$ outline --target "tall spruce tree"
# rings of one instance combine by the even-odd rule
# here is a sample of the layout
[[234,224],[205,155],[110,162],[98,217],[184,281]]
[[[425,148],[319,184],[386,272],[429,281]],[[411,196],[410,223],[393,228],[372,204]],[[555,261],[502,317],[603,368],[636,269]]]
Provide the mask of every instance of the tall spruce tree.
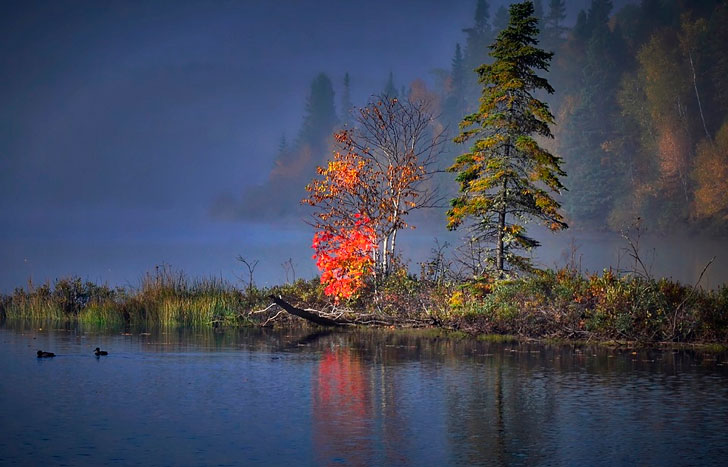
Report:
[[[469,72],[474,70],[479,66],[489,60],[487,49],[487,45],[492,42],[494,35],[489,22],[490,16],[489,11],[490,7],[487,0],[478,0],[474,16],[474,22],[472,27],[463,29],[465,36],[465,46],[463,52],[463,67]],[[464,95],[466,104],[475,103],[476,99],[479,94],[479,86],[476,77],[469,73],[465,76],[464,83]],[[471,112],[475,110],[475,105],[466,105],[466,111]]]
[[344,76],[343,85],[343,90],[341,102],[341,107],[342,123],[347,124],[351,123],[352,117],[351,113],[354,106],[351,100],[350,81],[350,77],[347,71]]
[[543,21],[544,17],[544,9],[541,0],[533,0],[534,8],[534,15],[538,21]]
[[393,73],[390,71],[387,82],[383,91],[382,90],[382,95],[387,97],[390,99],[398,98],[398,93],[395,84],[394,85]]
[[497,33],[506,28],[508,24],[508,11],[505,6],[501,5],[496,12],[493,22],[493,28]]
[[300,146],[308,146],[317,150],[315,151],[322,151],[325,147],[333,128],[338,122],[338,118],[335,110],[333,86],[329,77],[324,73],[320,73],[314,79],[311,84],[310,91],[306,104],[305,110],[306,114],[296,143]]
[[447,124],[453,127],[458,123],[462,115],[465,111],[465,75],[464,60],[460,44],[456,44],[454,57],[452,61],[450,76],[451,79],[449,92],[443,110],[443,115]]
[[566,175],[560,167],[561,159],[539,146],[534,136],[553,138],[550,127],[554,119],[547,105],[534,97],[534,93],[540,89],[553,94],[553,89],[547,80],[537,75],[536,70],[547,71],[553,54],[537,48],[538,29],[532,1],[511,4],[509,23],[490,47],[494,63],[481,65],[477,70],[482,88],[479,110],[463,119],[460,125],[462,131],[455,139],[456,144],[475,139],[470,151],[457,157],[450,171],[458,173],[456,180],[460,183],[460,195],[451,201],[451,207],[447,212],[448,228],[454,229],[467,222],[478,240],[495,244],[494,268],[501,278],[509,271],[529,271],[533,269],[529,259],[514,253],[519,250],[529,250],[540,245],[536,240],[527,236],[525,225],[531,219],[538,220],[554,231],[568,227],[560,212],[560,204],[550,195],[565,189],[558,178]]
[[550,0],[548,13],[543,20],[544,28],[544,39],[547,50],[555,50],[562,40],[564,34],[567,29],[563,24],[566,18],[566,13],[565,0]]

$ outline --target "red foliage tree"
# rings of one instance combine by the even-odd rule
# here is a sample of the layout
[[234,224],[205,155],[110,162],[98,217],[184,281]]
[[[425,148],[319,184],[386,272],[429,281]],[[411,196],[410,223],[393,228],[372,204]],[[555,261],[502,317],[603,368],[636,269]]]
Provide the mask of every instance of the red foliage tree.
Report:
[[319,230],[335,233],[343,227],[350,226],[356,213],[370,220],[370,225],[376,234],[377,246],[372,253],[376,274],[388,275],[391,271],[391,263],[395,255],[397,232],[409,226],[404,218],[413,210],[434,206],[437,202],[434,188],[431,183],[435,162],[443,141],[442,127],[436,125],[427,102],[391,99],[372,101],[367,107],[360,109],[353,129],[343,130],[334,135],[338,150],[326,166],[317,168],[319,177],[307,185],[308,197],[302,202],[315,208],[313,225]]
[[314,235],[312,247],[315,251],[314,257],[317,266],[321,272],[321,282],[325,287],[324,291],[326,295],[333,297],[336,304],[343,299],[349,299],[364,287],[366,275],[370,272],[373,265],[372,253],[377,247],[376,236],[370,220],[366,217],[356,214],[356,220],[352,227],[342,226],[335,230],[321,230]]

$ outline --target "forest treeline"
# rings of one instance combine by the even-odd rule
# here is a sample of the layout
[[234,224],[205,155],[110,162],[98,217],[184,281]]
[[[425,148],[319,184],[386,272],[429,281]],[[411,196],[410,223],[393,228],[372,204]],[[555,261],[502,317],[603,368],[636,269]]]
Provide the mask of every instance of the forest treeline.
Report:
[[[716,0],[644,0],[614,10],[611,0],[592,0],[588,9],[580,12],[574,25],[567,26],[565,0],[534,1],[539,24],[539,47],[555,53],[549,73],[545,76],[557,92],[542,96],[556,116],[553,139],[541,143],[564,161],[566,191],[560,199],[570,226],[583,229],[625,230],[638,217],[651,232],[699,231],[719,235],[728,233],[728,40],[728,2]],[[323,72],[312,81],[302,125],[295,138],[283,138],[267,184],[244,193],[242,206],[234,214],[260,217],[260,199],[271,202],[271,185],[281,206],[297,205],[311,167],[322,164],[330,155],[331,134],[352,121],[351,85],[357,78],[346,73],[333,80]],[[504,5],[492,12],[488,0],[476,1],[473,23],[464,29],[464,42],[455,46],[450,66],[434,71],[434,86],[419,79],[402,87],[391,73],[383,82],[383,88],[370,93],[426,101],[451,136],[456,136],[461,117],[477,109],[481,89],[474,68],[492,62],[489,46],[508,22],[508,11]],[[443,155],[443,168],[464,148],[450,142]],[[456,189],[454,183],[443,191]],[[281,212],[271,209],[273,216]]]

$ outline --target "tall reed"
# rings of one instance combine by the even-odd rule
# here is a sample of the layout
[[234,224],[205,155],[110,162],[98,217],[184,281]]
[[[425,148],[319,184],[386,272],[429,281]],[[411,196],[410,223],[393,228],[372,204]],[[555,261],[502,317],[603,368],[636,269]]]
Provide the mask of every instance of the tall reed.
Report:
[[0,297],[0,315],[13,318],[58,320],[75,319],[90,324],[114,326],[123,323],[144,325],[183,326],[204,326],[220,324],[235,324],[245,321],[244,315],[257,300],[251,300],[250,292],[246,295],[219,277],[190,281],[183,272],[174,270],[168,266],[161,266],[143,276],[137,289],[111,288],[105,285],[99,286],[76,277],[56,280],[52,286],[48,283],[36,287],[31,281],[26,288],[18,288],[11,294]]

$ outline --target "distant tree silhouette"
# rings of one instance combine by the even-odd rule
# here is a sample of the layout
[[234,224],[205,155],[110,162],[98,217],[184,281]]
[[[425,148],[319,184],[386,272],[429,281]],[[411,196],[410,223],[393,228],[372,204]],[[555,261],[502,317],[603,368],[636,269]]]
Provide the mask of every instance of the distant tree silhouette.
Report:
[[338,118],[335,111],[334,92],[331,80],[324,72],[316,76],[312,82],[309,95],[306,103],[305,114],[301,130],[297,141],[300,146],[309,145],[318,150],[322,150],[332,131],[338,122]]

